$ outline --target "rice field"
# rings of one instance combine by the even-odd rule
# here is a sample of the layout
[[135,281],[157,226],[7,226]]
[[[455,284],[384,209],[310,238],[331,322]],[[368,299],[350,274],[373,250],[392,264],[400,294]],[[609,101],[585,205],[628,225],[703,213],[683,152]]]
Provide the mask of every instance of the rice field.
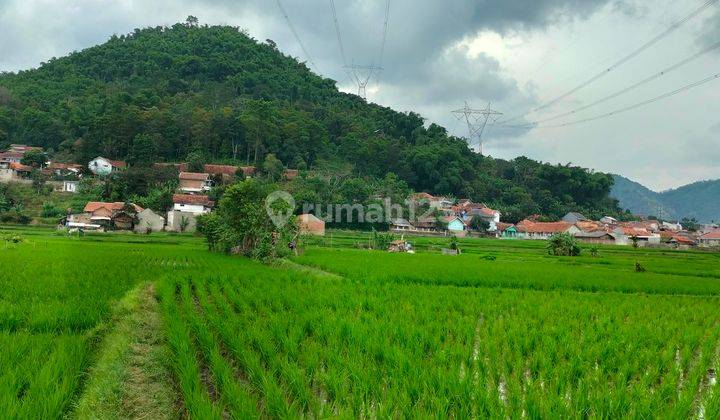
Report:
[[[716,254],[602,247],[598,257],[560,258],[547,256],[542,243],[522,241],[462,240],[463,256],[444,256],[435,251],[443,239],[417,239],[418,254],[412,255],[354,249],[362,234],[342,234],[316,241],[301,255],[277,267],[207,252],[199,239],[169,236],[113,235],[67,239],[43,232],[2,250],[0,284],[0,344],[5,351],[0,352],[0,411],[12,418],[71,418],[102,345],[101,337],[112,328],[112,306],[140,282],[154,282],[170,358],[168,366],[175,381],[178,417],[203,418],[393,417],[528,418],[570,417],[719,418],[720,396],[715,382],[720,356],[720,255]],[[637,261],[647,269],[643,274],[633,271]]]

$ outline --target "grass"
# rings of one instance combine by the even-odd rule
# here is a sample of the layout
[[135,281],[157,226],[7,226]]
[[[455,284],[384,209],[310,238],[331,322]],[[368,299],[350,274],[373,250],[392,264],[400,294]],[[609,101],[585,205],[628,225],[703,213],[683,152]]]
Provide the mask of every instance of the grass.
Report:
[[[703,409],[706,419],[720,416],[720,391],[706,382],[708,369],[720,370],[720,255],[708,253],[600,247],[600,257],[563,258],[547,256],[541,242],[462,239],[460,257],[439,254],[444,238],[414,238],[418,254],[412,255],[353,249],[366,235],[334,232],[331,249],[328,238],[313,240],[303,254],[273,266],[208,252],[200,239],[185,235],[150,235],[90,234],[83,237],[67,237],[46,229],[14,229],[27,239],[19,244],[0,244],[0,325],[0,412],[11,418],[151,418],[435,417],[620,417],[694,417]],[[640,262],[648,271],[635,274],[635,262]]]
[[156,419],[166,419],[177,418],[180,412],[176,405],[177,399],[169,367],[170,351],[165,339],[163,324],[159,312],[153,284],[143,283],[128,293],[117,306],[112,322],[113,328],[104,339],[96,362],[89,372],[91,378],[72,416],[80,419],[103,418],[135,418],[144,417]]

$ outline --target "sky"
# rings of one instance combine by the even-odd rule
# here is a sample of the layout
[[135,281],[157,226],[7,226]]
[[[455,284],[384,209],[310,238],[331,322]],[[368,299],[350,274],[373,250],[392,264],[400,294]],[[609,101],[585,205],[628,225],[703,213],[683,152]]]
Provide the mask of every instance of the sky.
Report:
[[[334,0],[345,57],[343,61],[329,0],[37,0],[0,0],[0,71],[16,71],[37,67],[44,61],[102,43],[112,35],[128,33],[137,27],[171,25],[193,14],[205,25],[226,24],[245,28],[256,40],[272,39],[282,51],[308,63],[313,70],[337,81],[342,91],[358,92],[342,66],[348,64],[381,66],[383,70],[369,83],[367,100],[403,111],[419,112],[430,123],[444,125],[452,135],[467,136],[467,127],[450,112],[467,104],[474,108],[490,107],[503,113],[496,124],[488,126],[483,137],[483,153],[500,158],[528,157],[552,163],[571,164],[624,175],[658,191],[700,180],[720,178],[720,78],[676,95],[611,117],[560,127],[564,123],[599,116],[661,95],[720,72],[720,47],[710,51],[626,93],[586,109],[530,128],[526,123],[563,115],[624,89],[720,42],[720,0],[633,58],[614,68],[610,67],[703,5],[704,0],[390,0],[386,47],[380,55],[387,0]],[[284,9],[308,55],[303,51],[280,10]],[[568,95],[564,95],[600,73],[601,77]]]

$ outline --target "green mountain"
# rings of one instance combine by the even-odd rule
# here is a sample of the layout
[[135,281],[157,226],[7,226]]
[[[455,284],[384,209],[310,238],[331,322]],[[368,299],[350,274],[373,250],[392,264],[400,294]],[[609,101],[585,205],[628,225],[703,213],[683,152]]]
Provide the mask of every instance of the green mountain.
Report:
[[206,161],[260,165],[269,154],[277,156],[284,166],[317,172],[338,171],[376,183],[394,176],[414,190],[474,199],[500,208],[510,221],[536,212],[556,218],[571,210],[594,216],[620,214],[617,202],[608,196],[614,180],[609,175],[567,165],[551,165],[523,158],[508,161],[480,156],[469,149],[463,139],[450,136],[444,128],[434,124],[427,125],[417,113],[402,113],[364,101],[355,95],[338,92],[335,81],[313,74],[304,64],[280,52],[273,41],[258,42],[240,29],[226,26],[200,26],[190,23],[136,30],[128,35],[111,37],[106,43],[44,63],[37,69],[0,75],[0,144],[23,143],[49,148],[59,160],[85,162],[98,155],[127,160],[136,166],[155,161],[177,161],[201,155]]
[[658,193],[649,189],[638,183],[618,175],[614,175],[614,185],[611,192],[611,196],[617,199],[621,207],[628,209],[634,214],[659,216],[667,219],[680,220],[685,217],[692,218],[702,222],[720,221],[720,180],[696,182],[679,188]]

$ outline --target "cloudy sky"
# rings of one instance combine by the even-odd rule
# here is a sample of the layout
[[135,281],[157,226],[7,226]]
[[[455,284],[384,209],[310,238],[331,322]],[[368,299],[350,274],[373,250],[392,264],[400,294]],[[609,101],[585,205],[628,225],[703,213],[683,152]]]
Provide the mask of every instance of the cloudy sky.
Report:
[[[489,104],[508,118],[522,116],[507,125],[518,125],[561,115],[611,95],[720,42],[720,5],[718,1],[640,54],[585,87],[548,106],[543,106],[603,71],[704,4],[703,0],[391,0],[385,54],[379,59],[386,0],[334,0],[347,62],[359,65],[382,64],[383,72],[369,84],[368,100],[404,111],[413,110],[461,137],[467,130],[450,112],[468,102],[473,108],[483,108]],[[492,126],[485,136],[484,153],[508,159],[520,155],[555,163],[572,163],[628,176],[658,191],[698,180],[720,178],[720,79],[646,106],[604,119],[562,127],[548,127],[601,115],[661,95],[720,72],[720,47],[623,95],[568,116],[532,128]],[[208,24],[229,24],[247,29],[257,40],[273,39],[284,52],[308,61],[274,0],[0,0],[0,71],[14,71],[36,67],[43,61],[103,42],[111,35],[126,33],[136,27],[174,24],[191,14]],[[356,91],[344,71],[329,0],[280,0],[319,73],[337,80],[344,91]]]

